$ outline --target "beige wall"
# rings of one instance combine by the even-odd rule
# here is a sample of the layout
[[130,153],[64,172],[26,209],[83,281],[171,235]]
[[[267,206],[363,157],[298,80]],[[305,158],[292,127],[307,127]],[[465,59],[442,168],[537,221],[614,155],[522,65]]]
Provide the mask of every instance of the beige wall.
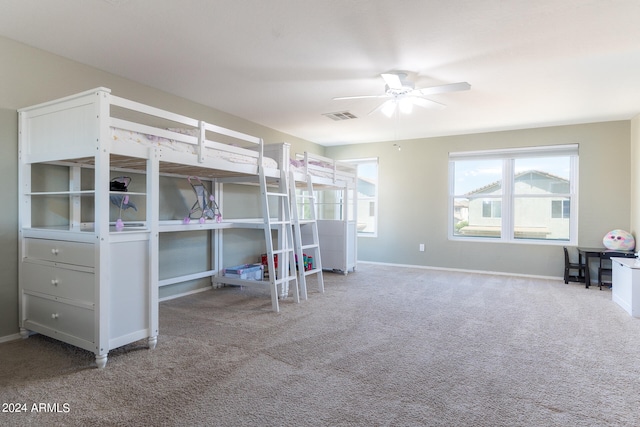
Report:
[[18,208],[17,184],[18,172],[17,159],[18,155],[17,144],[18,139],[17,132],[17,111],[0,108],[0,147],[2,154],[0,158],[0,197],[4,208],[0,217],[0,269],[1,273],[0,284],[0,339],[4,336],[17,332],[18,316],[18,234],[17,230],[18,218]]
[[630,190],[631,194],[630,207],[630,230],[640,247],[640,242],[638,242],[640,227],[640,114],[631,120],[630,127],[630,138],[631,142],[630,153]]
[[[562,247],[545,244],[521,244],[449,241],[447,236],[448,218],[448,152],[459,151],[579,143],[579,246],[601,247],[604,234],[615,228],[630,229],[630,191],[630,121],[612,122],[434,138],[399,142],[403,150],[398,151],[391,142],[326,148],[327,156],[341,159],[379,157],[379,232],[376,238],[363,237],[358,240],[358,259],[370,261],[559,277],[563,273]],[[419,243],[425,243],[425,252],[418,252]]]

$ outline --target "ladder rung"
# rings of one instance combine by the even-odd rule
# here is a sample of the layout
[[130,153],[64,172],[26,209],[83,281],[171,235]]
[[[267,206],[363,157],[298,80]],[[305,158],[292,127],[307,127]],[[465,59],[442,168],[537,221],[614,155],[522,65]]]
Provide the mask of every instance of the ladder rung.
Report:
[[269,196],[284,197],[288,197],[288,195],[289,194],[285,193],[267,192],[266,195]]
[[278,279],[275,280],[275,284],[281,284],[283,283],[292,281],[297,280],[297,276],[285,276],[284,278]]
[[315,269],[315,268],[311,270],[307,270],[303,272],[305,276],[307,276],[313,274],[320,273],[321,271],[321,269]]
[[272,253],[275,254],[283,254],[289,252],[294,253],[294,249],[292,248],[285,248],[281,249],[276,249],[272,250]]
[[317,244],[310,244],[308,245],[302,245],[302,249],[314,248],[318,248],[320,246]]
[[272,225],[287,225],[291,224],[291,221],[289,220],[281,220],[283,221],[277,220],[279,221],[269,221],[269,224]]

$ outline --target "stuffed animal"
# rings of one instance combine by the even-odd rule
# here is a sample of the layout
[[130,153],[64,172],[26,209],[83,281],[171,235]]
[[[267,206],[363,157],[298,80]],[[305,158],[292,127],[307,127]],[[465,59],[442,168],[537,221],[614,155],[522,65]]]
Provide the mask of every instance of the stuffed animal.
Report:
[[603,239],[603,243],[606,248],[612,250],[634,250],[635,246],[635,240],[633,236],[628,232],[620,229],[615,229],[606,234]]

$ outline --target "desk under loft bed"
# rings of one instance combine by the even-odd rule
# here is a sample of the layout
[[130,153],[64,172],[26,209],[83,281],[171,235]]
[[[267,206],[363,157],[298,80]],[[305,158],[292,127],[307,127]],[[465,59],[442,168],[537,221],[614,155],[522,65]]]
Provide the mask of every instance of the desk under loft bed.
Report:
[[[19,110],[19,238],[21,251],[19,268],[20,326],[23,337],[35,332],[55,338],[95,353],[97,367],[104,367],[111,349],[146,338],[151,349],[156,346],[158,331],[158,287],[197,278],[221,276],[222,264],[218,233],[230,228],[252,228],[264,230],[270,270],[274,272],[273,255],[280,254],[280,273],[267,280],[225,280],[226,283],[265,287],[270,291],[273,311],[279,311],[279,298],[290,292],[299,301],[297,277],[286,272],[295,271],[289,210],[280,208],[289,205],[286,172],[278,168],[278,162],[264,157],[262,139],[112,95],[108,88],[97,89]],[[182,177],[197,176],[212,185],[211,190],[215,195],[219,179],[258,179],[263,214],[261,218],[183,223],[182,219],[160,219],[160,177]],[[210,270],[159,280],[159,236],[163,233],[177,233],[202,229],[214,234]],[[111,189],[111,181],[128,174],[137,177],[125,193]],[[122,206],[131,203],[135,199],[137,212],[134,220],[123,219]],[[271,218],[268,198],[278,198],[277,218]],[[278,244],[271,240],[273,229],[278,236]],[[120,198],[120,208],[112,200]]]

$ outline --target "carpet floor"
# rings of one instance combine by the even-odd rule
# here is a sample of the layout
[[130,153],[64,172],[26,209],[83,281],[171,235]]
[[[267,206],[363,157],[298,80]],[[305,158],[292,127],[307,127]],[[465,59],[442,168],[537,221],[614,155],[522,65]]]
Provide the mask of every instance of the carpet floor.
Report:
[[240,287],[226,287],[163,302],[160,306],[160,334],[157,348],[150,351],[142,341],[111,351],[106,369],[95,369],[94,354],[40,335],[0,345],[0,424],[4,426],[38,425],[99,426],[522,426],[640,426],[640,319],[634,319],[611,301],[611,291],[552,280],[360,264],[358,271],[347,276],[325,273],[325,294],[316,293],[311,283],[309,299],[296,305],[290,298],[281,302],[281,313],[272,313],[268,294]]

